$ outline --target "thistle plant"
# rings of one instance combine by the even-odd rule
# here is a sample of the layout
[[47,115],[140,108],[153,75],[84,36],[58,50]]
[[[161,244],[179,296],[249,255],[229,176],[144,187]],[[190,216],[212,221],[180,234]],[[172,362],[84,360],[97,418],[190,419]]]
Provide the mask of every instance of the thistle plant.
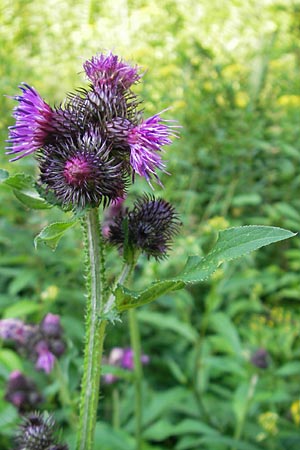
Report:
[[[13,162],[31,154],[37,160],[38,178],[22,174],[10,175],[5,171],[1,172],[2,183],[12,188],[18,197],[25,205],[34,209],[58,207],[67,214],[67,221],[50,224],[39,233],[35,240],[36,246],[42,241],[54,249],[67,229],[78,223],[82,226],[85,246],[86,268],[86,310],[83,375],[80,391],[80,408],[78,421],[77,450],[92,450],[94,446],[94,433],[97,417],[103,349],[107,323],[117,324],[123,312],[129,310],[133,366],[136,386],[136,440],[138,450],[142,444],[141,395],[142,358],[139,331],[134,309],[156,299],[165,293],[184,288],[187,284],[200,282],[212,274],[223,261],[239,257],[262,246],[294,236],[291,232],[273,227],[257,226],[233,228],[222,232],[212,251],[207,256],[190,256],[181,273],[169,279],[152,282],[141,291],[129,290],[127,285],[141,254],[159,261],[169,255],[175,235],[180,231],[181,221],[173,205],[163,198],[153,194],[144,194],[135,200],[132,207],[125,205],[132,185],[137,177],[143,178],[153,191],[154,182],[161,189],[160,173],[168,174],[166,164],[162,158],[164,150],[178,135],[177,122],[165,119],[166,111],[147,118],[141,105],[141,101],[134,91],[135,84],[141,81],[142,75],[139,67],[131,65],[112,53],[96,55],[82,64],[88,85],[67,95],[65,100],[57,107],[48,105],[34,88],[23,82],[20,87],[22,93],[14,98],[18,103],[14,110],[15,125],[10,127],[7,152]],[[57,321],[53,315],[43,322],[43,333],[52,335],[36,349],[38,355],[47,352],[55,355],[53,340],[58,339]],[[106,254],[115,246],[123,260],[123,266],[113,285],[107,281],[112,278],[106,272]],[[38,367],[47,367],[44,360]],[[48,434],[49,423],[43,426]],[[21,327],[21,323],[14,323],[15,328]]]

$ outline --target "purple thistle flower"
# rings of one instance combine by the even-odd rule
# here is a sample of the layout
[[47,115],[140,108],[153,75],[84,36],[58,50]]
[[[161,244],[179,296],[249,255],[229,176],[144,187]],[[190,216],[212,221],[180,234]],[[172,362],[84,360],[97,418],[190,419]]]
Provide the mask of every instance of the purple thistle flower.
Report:
[[118,56],[109,53],[108,55],[102,54],[97,55],[86,61],[83,65],[86,74],[88,78],[94,85],[99,86],[108,85],[111,87],[120,87],[125,90],[130,88],[131,85],[138,81],[141,77],[138,73],[138,67],[133,67],[119,59]]
[[35,350],[38,356],[35,365],[36,369],[41,370],[48,374],[52,371],[56,360],[56,358],[52,352],[49,349],[48,343],[44,341],[41,341],[36,345]]
[[43,319],[40,325],[40,328],[43,333],[48,337],[60,337],[62,333],[62,329],[60,321],[60,317],[61,316],[48,313]]
[[170,249],[170,245],[173,237],[179,230],[181,223],[173,206],[169,203],[162,199],[157,199],[153,196],[144,195],[136,201],[132,210],[127,211],[125,215],[119,215],[110,226],[108,238],[109,242],[116,246],[122,251],[125,240],[125,229],[124,225],[127,221],[128,227],[126,239],[130,247],[144,252],[149,257],[153,256],[157,259],[163,258]]
[[9,378],[6,391],[5,398],[8,402],[12,403],[19,411],[21,413],[37,407],[43,400],[41,394],[37,390],[35,383],[31,380],[26,377],[19,371],[14,371],[10,374]]
[[12,319],[4,319],[0,320],[0,337],[5,340],[11,340],[16,342],[22,344],[24,343],[27,337],[30,330],[30,329],[31,328],[24,324],[25,323],[18,319],[10,318]]
[[49,313],[43,319],[39,325],[34,325],[26,324],[17,319],[6,319],[0,320],[0,337],[4,339],[11,340],[16,343],[16,349],[20,354],[29,358],[35,363],[35,367],[49,373],[52,371],[56,358],[61,356],[65,350],[65,345],[62,339],[63,331],[60,322],[60,316]]
[[[133,371],[134,367],[134,353],[131,347],[126,348],[114,347],[111,351],[108,358],[107,363],[110,365],[118,367],[125,369],[129,371]],[[111,374],[105,374],[103,377],[105,384],[112,384],[118,380],[118,376]],[[141,360],[142,364],[148,364],[150,360],[149,355],[141,354]]]
[[170,136],[175,134],[170,127],[164,124],[164,120],[160,116],[160,114],[156,114],[134,127],[128,132],[127,141],[130,147],[130,163],[134,171],[141,176],[145,177],[149,184],[152,176],[161,184],[156,173],[157,168],[165,172],[165,166],[159,153],[157,153],[162,151],[162,146],[171,144]]
[[16,119],[16,125],[9,127],[10,132],[8,142],[11,144],[8,148],[7,154],[18,154],[11,161],[17,160],[36,151],[44,146],[47,141],[49,134],[53,131],[53,127],[51,123],[54,113],[51,107],[43,100],[35,89],[24,83],[20,88],[23,92],[24,95],[12,97],[20,103],[14,110],[14,116]]
[[110,149],[102,139],[97,131],[88,131],[83,137],[79,137],[76,143],[72,140],[66,141],[59,147],[46,147],[43,152],[38,155],[38,159],[40,163],[41,183],[45,185],[47,191],[52,192],[63,207],[76,207],[83,208],[87,206],[98,207],[101,203],[105,206],[115,199],[124,195],[126,184],[126,175],[123,162],[115,159],[110,154]]
[[259,348],[252,354],[251,359],[251,363],[255,366],[262,369],[267,369],[269,366],[270,361],[269,360],[269,355],[266,349],[263,348]]

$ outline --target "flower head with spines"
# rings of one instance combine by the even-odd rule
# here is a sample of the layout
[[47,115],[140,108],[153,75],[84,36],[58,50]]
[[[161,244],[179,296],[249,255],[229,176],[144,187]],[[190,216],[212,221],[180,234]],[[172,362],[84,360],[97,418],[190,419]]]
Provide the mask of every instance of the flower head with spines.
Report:
[[179,230],[181,223],[173,206],[168,202],[162,199],[157,199],[151,195],[145,194],[136,201],[132,209],[118,215],[110,224],[108,234],[108,241],[123,251],[125,245],[127,245],[135,251],[140,251],[148,256],[157,259],[163,259],[171,248],[172,240]]
[[69,450],[67,445],[58,443],[55,434],[55,422],[52,416],[41,414],[37,412],[30,412],[24,419],[19,429],[18,435],[16,439],[17,446],[17,450]]

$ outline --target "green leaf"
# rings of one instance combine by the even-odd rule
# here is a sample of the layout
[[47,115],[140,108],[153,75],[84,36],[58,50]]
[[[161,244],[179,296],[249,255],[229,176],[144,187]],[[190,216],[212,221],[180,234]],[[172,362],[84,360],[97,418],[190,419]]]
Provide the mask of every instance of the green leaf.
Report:
[[55,250],[60,240],[66,232],[66,231],[77,223],[77,219],[73,221],[65,222],[56,222],[51,224],[47,226],[35,237],[34,242],[36,248],[41,241],[54,250]]
[[37,196],[37,193],[33,191],[32,192],[28,192],[26,193],[22,191],[14,190],[13,192],[17,199],[27,207],[31,209],[50,209],[53,207],[43,199]]
[[2,182],[6,180],[9,176],[9,172],[3,169],[0,169],[0,182]]
[[41,306],[36,302],[29,300],[22,300],[6,308],[3,314],[3,318],[14,318],[23,317],[36,312],[40,310]]
[[43,199],[39,194],[35,187],[35,182],[34,178],[30,175],[22,173],[14,174],[16,175],[9,176],[8,172],[1,170],[0,175],[0,181],[2,181],[2,185],[7,186],[13,190],[13,192],[17,199],[27,207],[31,209],[49,209],[53,207]]
[[299,375],[300,373],[300,361],[291,361],[285,364],[276,371],[276,374],[279,376],[286,376]]
[[143,322],[164,330],[170,330],[176,333],[192,343],[196,342],[198,335],[196,330],[190,325],[180,320],[173,316],[169,315],[162,314],[157,312],[145,311],[139,311],[138,316],[139,321]]
[[15,190],[32,190],[35,182],[34,178],[30,175],[23,173],[19,173],[11,176],[6,177],[2,183],[4,185],[6,185]]
[[9,373],[15,370],[19,370],[22,371],[23,369],[23,365],[21,357],[18,356],[13,350],[7,349],[0,349],[0,366],[4,366],[2,367],[5,368],[6,375],[9,375]]
[[187,284],[200,282],[206,279],[215,272],[222,263],[245,255],[264,246],[295,236],[297,234],[281,228],[266,226],[245,226],[228,229],[220,232],[218,239],[213,249],[206,257],[202,258],[198,256],[190,256],[187,261],[182,273],[171,279],[154,282],[147,289],[140,291],[133,291],[119,285],[115,291],[117,308],[120,312],[128,309],[146,304],[169,292],[181,289]]
[[209,325],[222,337],[222,341],[225,342],[227,348],[230,353],[234,353],[237,355],[242,355],[242,345],[239,336],[235,327],[231,320],[227,316],[227,315],[221,312],[217,312],[210,316]]

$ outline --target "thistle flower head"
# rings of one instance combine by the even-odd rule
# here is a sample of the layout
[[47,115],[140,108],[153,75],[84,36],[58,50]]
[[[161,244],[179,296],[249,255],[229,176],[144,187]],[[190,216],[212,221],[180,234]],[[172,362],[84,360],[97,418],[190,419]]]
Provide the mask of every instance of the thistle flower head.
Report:
[[46,142],[49,135],[53,129],[51,123],[54,112],[50,106],[43,100],[35,89],[24,83],[20,88],[24,94],[14,97],[20,104],[14,109],[14,116],[16,119],[16,125],[9,127],[10,132],[8,141],[10,144],[7,154],[16,154],[18,155],[11,160],[14,161],[32,153],[43,147]]
[[255,366],[261,369],[267,369],[269,366],[270,360],[269,362],[270,357],[269,354],[266,349],[262,348],[259,348],[252,354],[251,359],[251,363]]
[[21,320],[12,318],[7,318],[9,319],[4,319],[0,320],[0,337],[4,340],[11,340],[15,342],[20,344],[24,344],[28,336],[32,331],[32,327],[28,326],[23,322]]
[[36,369],[41,370],[48,374],[52,371],[56,360],[55,355],[50,351],[48,343],[45,341],[41,341],[36,345],[35,349],[37,356],[36,364],[35,365]]
[[108,55],[102,54],[93,57],[85,62],[83,65],[85,72],[89,80],[95,85],[101,86],[108,85],[111,87],[119,87],[123,89],[129,89],[131,85],[138,81],[141,77],[138,73],[138,67],[133,67],[119,59],[117,55],[110,53]]
[[47,191],[52,192],[56,197],[59,203],[66,207],[76,207],[83,208],[87,206],[93,207],[98,206],[102,203],[105,205],[109,203],[113,200],[124,195],[126,184],[126,175],[122,161],[115,160],[110,154],[110,149],[105,142],[101,140],[101,137],[97,131],[89,131],[75,141],[71,140],[65,142],[58,148],[49,147],[37,156],[40,164],[40,180],[45,186]]
[[16,440],[18,445],[17,450],[68,450],[68,446],[58,443],[55,436],[55,423],[52,417],[43,415],[39,413],[30,413],[25,418],[19,429],[18,435]]
[[175,134],[170,126],[166,125],[158,113],[157,114],[147,119],[138,125],[132,128],[128,131],[127,140],[130,150],[130,163],[134,171],[145,178],[149,183],[153,175],[160,184],[156,171],[158,169],[165,172],[165,165],[162,160],[160,153],[163,146],[171,144],[170,136]]
[[[162,199],[157,199],[153,196],[145,195],[136,201],[132,210],[123,215],[119,215],[110,226],[108,239],[112,244],[117,246],[122,250],[125,243],[126,238],[129,246],[157,259],[163,258],[169,250],[173,236],[178,232],[181,223],[173,206],[169,203]],[[125,226],[127,221],[127,231]]]
[[40,325],[40,328],[43,333],[48,337],[60,337],[62,333],[62,329],[59,315],[48,313],[43,319]]
[[28,378],[19,371],[14,371],[10,374],[6,390],[5,399],[16,407],[19,411],[21,413],[28,411],[36,407],[41,403],[43,399],[41,395],[38,391],[36,386],[34,382]]

